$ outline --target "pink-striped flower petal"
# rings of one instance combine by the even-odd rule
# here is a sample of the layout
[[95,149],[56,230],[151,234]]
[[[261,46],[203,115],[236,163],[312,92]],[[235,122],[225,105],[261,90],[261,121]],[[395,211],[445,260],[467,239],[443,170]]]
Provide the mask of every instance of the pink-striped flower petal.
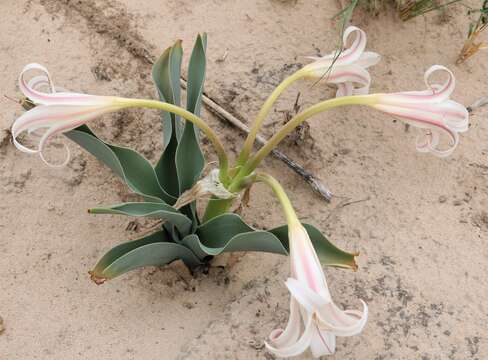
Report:
[[[459,133],[467,131],[469,124],[469,113],[463,105],[449,99],[455,87],[455,78],[452,72],[444,66],[434,65],[426,71],[424,78],[428,89],[423,91],[414,91],[386,94],[380,94],[374,95],[377,100],[372,106],[379,110],[397,117],[420,130],[417,140],[417,150],[421,152],[428,152],[440,157],[444,157],[450,155],[459,143]],[[429,79],[435,72],[445,72],[448,77],[443,84],[432,84]],[[443,148],[440,140],[443,134],[450,140],[449,146]]]
[[[19,77],[19,86],[24,95],[36,105],[13,122],[12,129],[13,143],[21,151],[32,154],[37,152],[43,161],[52,166],[63,166],[69,159],[69,151],[67,147],[67,157],[63,165],[53,165],[46,160],[43,153],[46,143],[54,136],[71,130],[103,114],[121,109],[124,105],[114,97],[99,96],[67,92],[63,89],[55,87],[46,68],[38,64],[29,64],[24,68]],[[24,132],[32,133],[39,129],[46,130],[40,138],[37,148],[30,148],[20,143],[17,138]],[[33,70],[39,71],[43,74],[32,77],[28,82],[25,78],[26,73]]]
[[[361,95],[368,94],[371,81],[370,74],[363,67],[354,64],[337,67],[333,66],[330,72],[327,76],[327,82],[337,85],[338,89],[336,93],[336,97],[355,95]],[[354,84],[359,85],[359,87],[355,87]]]
[[[401,92],[389,94],[382,100],[383,103],[388,104],[392,104],[394,105],[399,103],[403,104],[436,103],[440,103],[449,99],[455,88],[455,77],[451,70],[441,65],[433,65],[424,73],[424,81],[428,89],[424,91],[415,91]],[[448,77],[443,84],[432,84],[430,79],[433,74],[438,71],[447,73]]]
[[270,336],[270,341],[266,344],[268,351],[280,357],[289,357],[298,355],[310,348],[314,357],[318,357],[333,354],[335,350],[336,336],[351,336],[359,334],[363,329],[366,323],[368,315],[368,308],[363,301],[363,311],[355,310],[341,310],[333,303],[322,267],[305,228],[300,223],[289,224],[289,232],[291,271],[291,277],[285,282],[291,294],[290,309],[290,318],[284,331],[280,329],[274,330]]
[[[19,87],[23,94],[37,105],[98,105],[103,106],[109,102],[113,102],[115,98],[113,97],[100,96],[85,94],[70,92],[54,92],[55,88],[49,73],[45,67],[39,64],[33,63],[25,66],[19,77]],[[26,73],[34,70],[42,72],[42,75],[37,77],[42,78],[49,84],[50,92],[47,93],[40,91],[38,86],[34,87],[29,86],[29,82],[25,80]],[[37,85],[35,82],[30,85]]]
[[[338,90],[335,97],[364,94],[368,94],[371,81],[370,75],[365,69],[378,63],[380,57],[377,53],[364,51],[366,46],[367,39],[364,31],[354,26],[350,26],[345,31],[343,37],[343,43],[347,44],[348,40],[351,36],[356,35],[351,46],[339,52],[336,51],[328,55],[321,57],[308,57],[314,61],[303,68],[309,78],[324,79],[328,83],[337,84]],[[355,85],[359,85],[358,89]]]
[[290,302],[290,315],[285,329],[276,329],[272,331],[269,337],[271,342],[278,347],[282,348],[290,346],[295,343],[296,343],[300,336],[301,330],[301,318],[300,309],[298,304],[296,300],[292,298]]
[[277,345],[272,341],[270,343],[266,342],[265,344],[268,350],[276,356],[284,358],[292,357],[297,356],[303,353],[310,347],[312,340],[312,336],[315,329],[313,323],[313,318],[310,316],[307,321],[303,331],[301,331],[301,334],[297,341],[293,343],[281,346]]

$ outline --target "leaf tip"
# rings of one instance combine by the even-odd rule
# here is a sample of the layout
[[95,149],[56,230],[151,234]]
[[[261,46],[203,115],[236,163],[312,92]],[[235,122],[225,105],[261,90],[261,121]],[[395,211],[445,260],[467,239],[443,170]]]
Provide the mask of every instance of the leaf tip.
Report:
[[94,271],[88,271],[89,276],[90,274],[90,279],[97,285],[102,285],[107,280],[109,280],[105,277],[101,277],[97,275],[96,275]]
[[359,268],[355,260],[354,260],[351,266],[352,271],[357,272]]
[[356,251],[352,253],[352,261],[351,268],[354,272],[358,271],[359,267],[356,261],[356,256],[357,258],[360,254],[360,252],[358,251]]

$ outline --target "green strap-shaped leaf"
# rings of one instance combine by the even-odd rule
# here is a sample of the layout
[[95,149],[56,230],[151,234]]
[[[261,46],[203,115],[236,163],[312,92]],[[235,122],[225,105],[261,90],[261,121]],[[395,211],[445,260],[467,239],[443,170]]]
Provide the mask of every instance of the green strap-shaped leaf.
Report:
[[[204,157],[200,148],[197,128],[190,122],[186,120],[183,134],[178,145],[176,155],[176,162],[180,192],[181,193],[191,188],[199,177],[204,166]],[[206,59],[205,55],[206,35],[202,36],[198,35],[195,45],[193,49],[189,65],[188,74],[187,99],[187,110],[198,116],[200,112],[202,95],[205,76]]]
[[[177,147],[176,154],[176,164],[180,193],[192,188],[200,176],[205,164],[205,160],[199,144],[199,129],[190,122],[186,121],[184,126],[184,130]],[[188,71],[187,94],[187,110],[199,116],[201,107],[201,101],[205,77],[206,65],[206,34],[198,35],[191,55]],[[193,218],[196,224],[198,221],[194,203],[181,210]]]
[[192,52],[189,64],[188,71],[187,94],[187,110],[199,116],[201,107],[206,70],[206,58],[207,36],[206,32],[198,35]]
[[262,251],[287,255],[287,251],[277,237],[270,232],[262,231],[257,231],[243,221],[239,215],[231,213],[225,213],[210,220],[199,227],[196,232],[199,239],[197,243],[193,238],[187,242],[192,242],[190,247],[196,253],[202,252],[214,256],[222,252],[237,251]]
[[[167,48],[154,64],[152,70],[152,76],[158,91],[161,100],[175,105],[180,106],[181,100],[181,89],[180,85],[181,67],[183,52],[181,45],[181,40],[177,40],[173,46]],[[180,117],[172,113],[163,112],[163,123],[169,123],[173,125],[164,134],[165,146],[169,143],[171,136],[174,132],[179,132],[177,139],[180,139],[183,128],[181,123],[175,130],[174,125],[174,121],[180,121]]]
[[135,151],[128,148],[116,146],[106,143],[97,137],[85,124],[75,129],[65,133],[67,137],[92,154],[100,161],[106,165],[117,175],[124,180],[131,190],[140,195],[152,201],[162,201],[170,203],[174,203],[176,199],[163,190],[152,166],[144,157]]
[[[165,190],[173,196],[178,197],[180,193],[175,159],[178,142],[182,135],[183,131],[183,124],[177,115],[163,111],[162,116],[164,140],[164,150],[155,168],[156,173],[160,182]],[[161,100],[176,105],[180,106],[180,95],[181,91],[180,84],[181,63],[183,53],[181,45],[181,40],[177,40],[174,45],[166,49],[159,59],[154,63],[152,71],[152,76],[157,88]]]
[[210,256],[215,256],[223,252],[242,251],[254,251],[274,253],[284,255],[289,254],[283,246],[281,242],[276,236],[269,232],[265,231],[252,231],[238,234],[228,239],[221,237],[219,238],[220,242],[215,241],[213,237],[200,240],[196,234],[189,235],[183,239],[181,243],[190,248],[199,258],[203,260]]
[[198,236],[198,235],[194,234],[190,234],[183,238],[179,243],[189,248],[197,257],[203,261],[204,261],[212,257],[213,255],[208,252],[203,248]]
[[114,278],[136,268],[147,266],[161,266],[178,259],[182,259],[187,266],[192,267],[201,264],[197,257],[186,247],[169,241],[163,230],[140,239],[128,242],[115,247],[105,254],[90,273],[93,280],[98,283],[102,283],[106,280]]
[[137,217],[155,217],[169,222],[177,227],[179,232],[184,235],[188,234],[191,231],[192,223],[190,219],[169,205],[162,203],[140,202],[129,202],[106,207],[93,208],[88,211],[94,214],[118,214]]
[[[288,233],[288,228],[286,225],[267,231],[257,231],[243,221],[241,217],[236,214],[227,213],[216,217],[199,226],[196,232],[199,239],[199,244],[193,239],[189,239],[186,245],[190,247],[197,255],[201,257],[201,251],[210,255],[215,255],[223,251],[263,251],[276,253],[285,255],[289,252]],[[349,253],[340,249],[333,244],[317,229],[313,226],[308,224],[303,224],[309,235],[320,260],[323,265],[336,267],[356,269],[357,265],[355,261],[357,254]],[[275,241],[279,240],[279,244]]]
[[[349,253],[337,247],[328,240],[320,231],[310,224],[303,224],[306,230],[309,235],[316,252],[322,264],[328,266],[348,268],[355,270],[357,269],[357,265],[355,261],[355,257],[358,253]],[[288,226],[286,225],[272,229],[269,232],[275,235],[282,243],[285,248],[289,251]]]
[[221,247],[233,237],[239,234],[254,231],[252,227],[245,223],[239,215],[232,213],[225,213],[214,218],[199,226],[196,233],[205,245],[211,247]]

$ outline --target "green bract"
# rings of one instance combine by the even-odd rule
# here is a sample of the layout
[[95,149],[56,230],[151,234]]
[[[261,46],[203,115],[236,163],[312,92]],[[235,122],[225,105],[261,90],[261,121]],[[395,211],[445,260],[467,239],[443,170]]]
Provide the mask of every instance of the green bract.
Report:
[[[163,153],[155,166],[134,150],[109,144],[101,140],[85,124],[69,132],[65,135],[89,152],[106,165],[127,184],[131,191],[141,196],[143,202],[132,202],[90,209],[91,214],[117,214],[135,217],[151,217],[163,221],[154,233],[139,239],[121,244],[108,251],[91,271],[92,279],[98,283],[111,279],[135,268],[146,266],[161,266],[180,259],[190,268],[206,263],[213,257],[223,252],[238,251],[260,251],[286,255],[288,251],[288,240],[287,225],[267,231],[257,230],[246,224],[239,215],[231,213],[222,214],[202,223],[194,202],[178,210],[173,206],[181,194],[193,187],[200,178],[205,162],[199,143],[199,131],[193,124],[167,112],[162,113],[164,137]],[[183,51],[180,40],[166,50],[153,66],[152,75],[161,100],[174,105],[180,105],[180,76]],[[206,34],[197,37],[189,62],[186,109],[197,116],[200,112],[206,64]],[[355,255],[341,250],[331,243],[314,226],[304,224],[323,265],[356,269]]]

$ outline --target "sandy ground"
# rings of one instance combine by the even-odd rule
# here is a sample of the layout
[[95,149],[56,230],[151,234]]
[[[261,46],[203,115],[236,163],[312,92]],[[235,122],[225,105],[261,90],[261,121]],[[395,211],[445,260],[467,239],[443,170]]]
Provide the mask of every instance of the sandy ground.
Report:
[[[103,253],[119,242],[138,237],[149,224],[139,220],[139,230],[126,230],[130,219],[112,216],[89,216],[86,208],[129,200],[128,190],[92,157],[72,145],[73,159],[64,171],[47,168],[37,157],[16,152],[2,131],[0,155],[0,313],[5,329],[0,335],[0,359],[271,359],[262,346],[269,331],[287,321],[288,295],[283,283],[287,276],[287,259],[279,256],[258,254],[221,258],[209,272],[193,279],[178,262],[161,269],[150,268],[133,272],[99,287],[90,282],[86,273]],[[319,176],[338,196],[328,205],[311,192],[308,186],[277,160],[268,159],[262,167],[282,179],[300,215],[323,230],[341,247],[361,251],[360,271],[327,270],[329,282],[338,304],[358,306],[357,298],[365,299],[371,308],[369,322],[362,336],[339,340],[335,359],[484,359],[488,358],[487,308],[488,234],[488,156],[486,110],[477,110],[471,119],[471,127],[453,156],[443,160],[415,153],[414,133],[385,115],[353,107],[324,114],[310,122],[310,133],[297,143],[287,140],[281,149]],[[272,88],[306,61],[303,56],[329,52],[337,42],[337,33],[330,20],[338,5],[334,0],[286,1],[160,0],[0,1],[1,94],[17,97],[16,77],[24,64],[34,61],[47,65],[58,84],[76,91],[137,97],[154,97],[148,60],[180,37],[189,53],[196,32],[207,31],[209,35],[207,93],[248,123]],[[375,19],[356,14],[354,23],[368,31],[369,49],[382,53],[383,61],[372,70],[374,91],[423,89],[423,71],[436,62],[452,67],[458,81],[454,99],[468,105],[488,92],[486,55],[481,54],[461,66],[453,66],[466,29],[462,6],[449,10],[447,22],[434,15],[400,24],[389,11]],[[132,111],[105,117],[93,125],[105,138],[134,147],[155,161],[161,148],[158,113]],[[256,226],[267,227],[284,222],[278,207],[268,190],[257,185],[252,193],[252,207],[244,211],[245,219]],[[278,111],[290,109],[299,90],[304,104],[333,95],[333,90],[304,83],[289,90],[277,106]],[[243,138],[205,111],[204,116],[219,132],[234,155]],[[1,99],[0,130],[7,129],[21,110],[15,103]],[[264,133],[268,135],[283,122],[283,112],[274,112]],[[341,207],[345,198],[358,202]]]

